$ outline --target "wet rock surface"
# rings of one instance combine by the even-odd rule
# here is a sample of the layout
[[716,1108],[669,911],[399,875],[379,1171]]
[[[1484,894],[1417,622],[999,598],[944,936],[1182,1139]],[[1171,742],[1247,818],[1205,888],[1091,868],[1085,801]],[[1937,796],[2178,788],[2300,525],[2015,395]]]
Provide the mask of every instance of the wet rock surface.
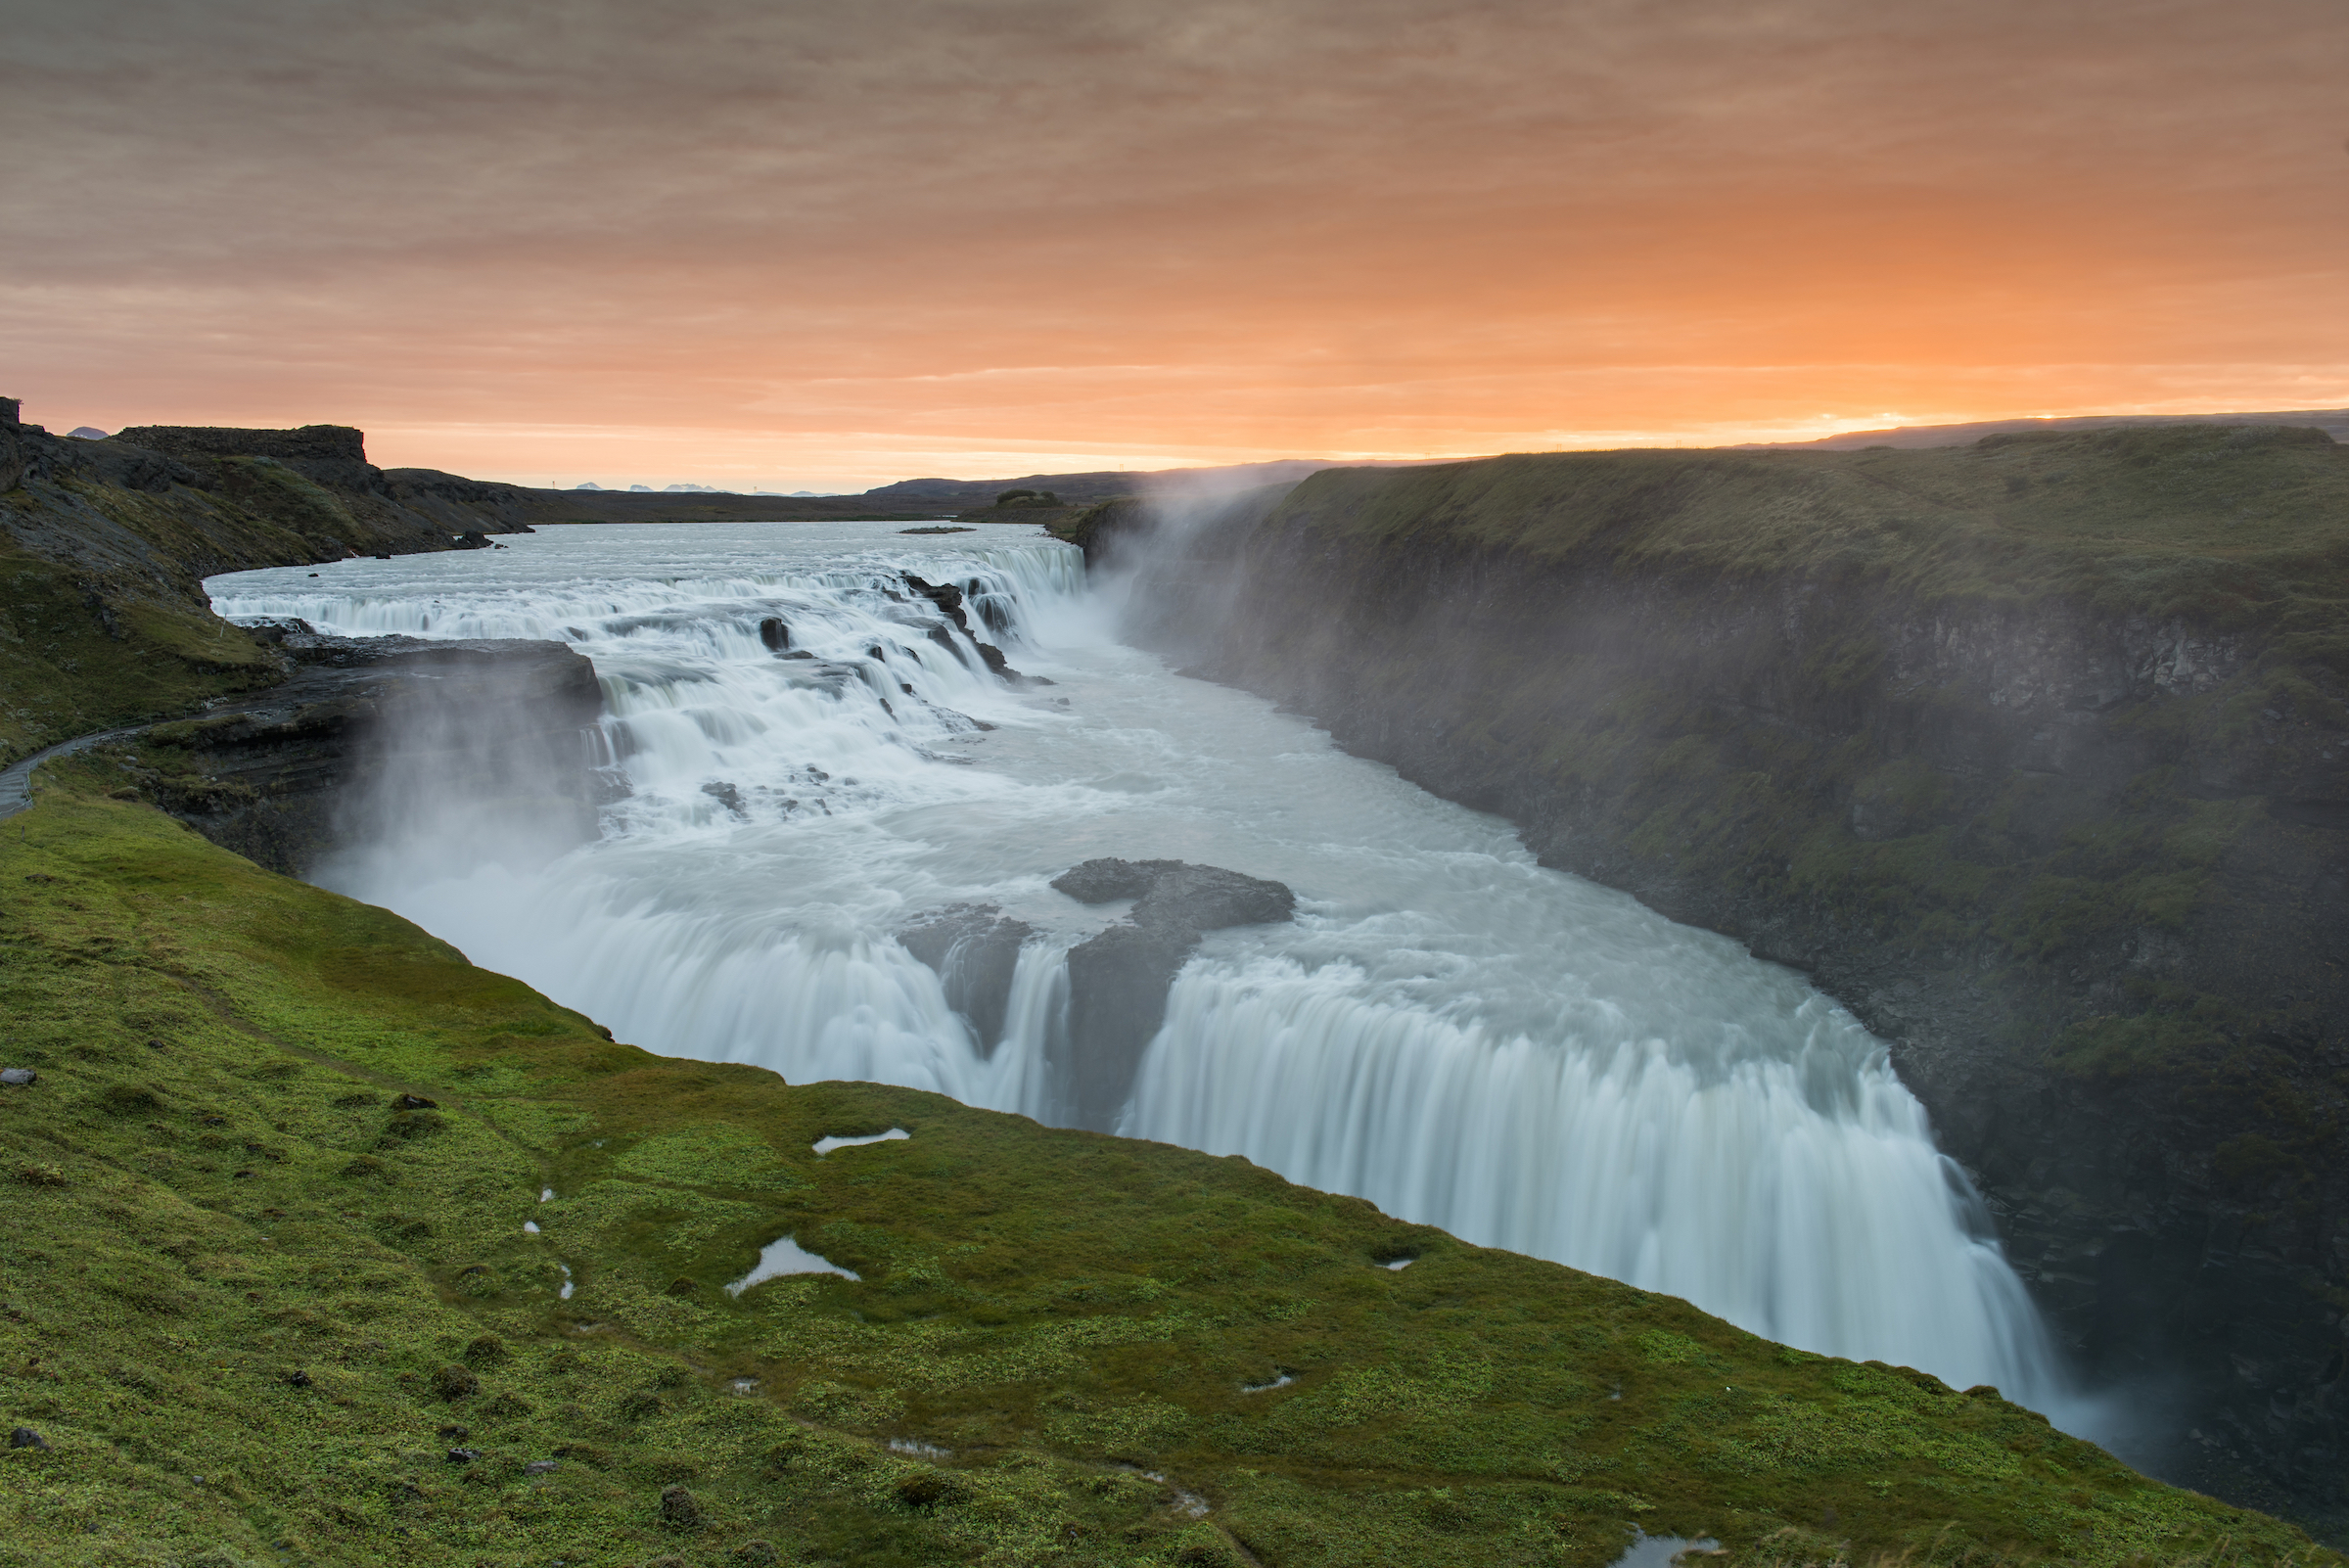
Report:
[[419,785],[513,818],[516,828],[556,843],[591,840],[604,781],[589,765],[586,732],[602,712],[591,662],[560,643],[499,640],[435,641],[403,637],[342,638],[301,630],[281,631],[278,645],[299,667],[288,681],[223,712],[153,727],[141,739],[158,765],[141,781],[159,805],[225,848],[286,874],[300,875],[358,830],[380,792]]
[[1082,863],[1051,883],[1056,890],[1086,904],[1134,899],[1129,916],[1077,946],[1069,954],[1068,1031],[1074,1109],[1078,1125],[1107,1131],[1130,1092],[1142,1053],[1162,1024],[1170,985],[1207,930],[1291,919],[1296,899],[1286,885],[1221,868],[1175,861],[1098,858]]
[[[901,576],[910,592],[928,601],[959,629],[971,637],[986,669],[1016,690],[1054,684],[1048,678],[1029,676],[1009,666],[1002,651],[980,634],[982,630],[999,634],[1002,627],[987,618],[990,612],[986,602],[981,602],[982,625],[975,627],[966,605],[967,595],[959,585],[932,583],[910,572]],[[930,638],[967,664],[967,657],[942,625],[928,630]]]
[[983,1055],[990,1055],[1001,1042],[1020,948],[1036,934],[1029,924],[1003,915],[995,905],[962,903],[925,916],[898,932],[898,941],[907,950],[941,976],[948,1004],[969,1023]]

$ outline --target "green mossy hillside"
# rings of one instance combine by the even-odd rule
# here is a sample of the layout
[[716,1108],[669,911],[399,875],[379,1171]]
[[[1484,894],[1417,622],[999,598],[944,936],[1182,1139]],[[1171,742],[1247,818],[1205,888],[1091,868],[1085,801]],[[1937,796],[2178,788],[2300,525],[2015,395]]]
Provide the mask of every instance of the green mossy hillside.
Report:
[[0,545],[0,765],[40,748],[93,730],[197,707],[208,699],[274,683],[282,677],[280,663],[245,631],[202,611],[159,599],[108,597],[80,572]]
[[1406,470],[1337,469],[1311,476],[1289,496],[1280,517],[1327,535],[1496,549],[1532,563],[1603,560],[1618,572],[1647,568],[1714,583],[1799,575],[1872,584],[1928,605],[2079,603],[2102,612],[2170,619],[2254,635],[2285,656],[2349,673],[2349,450],[2317,429],[2190,426],[2166,429],[1994,437],[1958,448],[1842,452],[1644,450],[1519,456]]
[[[719,1564],[1606,1564],[1638,1529],[1720,1538],[1731,1562],[2339,1563],[2287,1526],[2150,1482],[1987,1391],[1774,1347],[1669,1299],[1385,1219],[1364,1203],[1300,1189],[1241,1161],[1042,1127],[913,1091],[843,1083],[789,1086],[760,1069],[654,1058],[383,911],[259,870],[111,790],[108,763],[47,768],[38,804],[0,833],[0,1056],[40,1078],[0,1091],[0,1424],[37,1430],[45,1445],[0,1450],[0,1565]],[[862,1276],[798,1275],[727,1291],[783,1235]],[[895,1129],[911,1136],[815,1156],[814,1140]]]

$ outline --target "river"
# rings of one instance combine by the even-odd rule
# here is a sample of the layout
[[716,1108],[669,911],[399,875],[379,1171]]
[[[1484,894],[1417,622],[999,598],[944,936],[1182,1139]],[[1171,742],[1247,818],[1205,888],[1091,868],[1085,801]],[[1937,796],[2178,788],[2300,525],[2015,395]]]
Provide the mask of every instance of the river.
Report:
[[[1182,676],[1117,638],[1115,595],[1088,590],[1078,552],[1027,530],[910,537],[893,524],[796,524],[545,528],[507,548],[235,574],[210,580],[216,610],[233,618],[299,616],[325,632],[563,639],[594,662],[606,701],[599,755],[626,793],[604,807],[599,841],[565,853],[479,835],[448,809],[395,811],[317,880],[392,909],[656,1052],[767,1066],[790,1080],[861,1079],[910,1085],[1058,1124],[1071,1121],[1061,1013],[1067,949],[1123,912],[1052,892],[1049,879],[1091,856],[1184,859],[1287,882],[1300,900],[1294,923],[1211,932],[1176,983],[1116,1130],[1248,1158],[1306,1185],[1359,1195],[1404,1218],[1681,1297],[1755,1333],[1818,1352],[1924,1367],[1959,1388],[1987,1382],[2075,1427],[2091,1424],[1978,1201],[1873,1037],[1801,977],[1597,885],[1537,865],[1505,821],[1437,799],[1254,696]],[[1021,954],[1000,1042],[981,1040],[893,933],[923,912],[962,902],[993,902],[1039,933]],[[965,586],[975,630],[1046,686],[1008,686],[904,579]]]

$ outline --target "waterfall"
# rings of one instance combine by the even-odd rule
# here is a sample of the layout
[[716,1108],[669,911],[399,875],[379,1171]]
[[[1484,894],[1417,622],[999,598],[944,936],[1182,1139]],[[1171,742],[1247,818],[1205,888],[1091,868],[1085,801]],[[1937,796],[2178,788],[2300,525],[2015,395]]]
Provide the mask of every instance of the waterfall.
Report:
[[[1118,1130],[1255,1161],[1304,1184],[1365,1196],[1392,1214],[1684,1298],[1752,1331],[1819,1352],[1915,1365],[2064,1413],[2062,1370],[1979,1202],[1867,1032],[1800,978],[1604,889],[1536,865],[1504,823],[1431,797],[1250,696],[1181,678],[1115,638],[1074,550],[1051,542],[907,540],[875,524],[549,528],[505,551],[239,574],[212,581],[215,608],[237,619],[294,616],[347,635],[560,638],[593,659],[607,700],[597,749],[615,787],[599,842],[553,862],[438,867],[399,841],[358,845],[319,874],[326,884],[387,905],[655,1051],[766,1065],[791,1080],[856,1079],[905,1084],[1058,1124],[1068,1122],[1065,952],[1121,911],[1076,905],[1047,883],[1093,854],[1181,858],[1288,882],[1301,900],[1294,923],[1212,933],[1176,981]],[[989,903],[1036,929],[1017,960],[1000,1042],[990,1053],[895,934],[927,910]],[[907,578],[962,590],[967,630]],[[1050,685],[1008,682],[990,671],[982,642]]]

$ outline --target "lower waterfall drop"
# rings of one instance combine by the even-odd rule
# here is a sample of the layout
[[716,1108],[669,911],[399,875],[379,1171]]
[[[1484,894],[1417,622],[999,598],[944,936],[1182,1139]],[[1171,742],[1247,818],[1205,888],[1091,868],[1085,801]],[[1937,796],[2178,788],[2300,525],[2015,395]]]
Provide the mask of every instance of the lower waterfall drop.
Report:
[[[768,1066],[794,1082],[843,1077],[906,1084],[1065,1125],[1069,1115],[1066,953],[1123,911],[1079,904],[1048,887],[1070,865],[1097,856],[1178,858],[1286,882],[1300,899],[1294,922],[1210,932],[1175,982],[1118,1130],[1250,1159],[1308,1185],[1358,1194],[1402,1217],[1680,1296],[1749,1329],[1816,1352],[1916,1365],[1959,1387],[1987,1382],[2062,1419],[2069,1407],[2059,1361],[1975,1197],[1871,1036],[1799,977],[1605,889],[1536,865],[1506,823],[1430,796],[1254,697],[1181,677],[1118,641],[1069,546],[905,538],[881,524],[548,528],[499,552],[342,563],[331,582],[289,569],[213,578],[215,607],[234,618],[297,617],[345,635],[558,637],[593,660],[607,699],[598,759],[617,788],[599,841],[541,867],[383,839],[356,844],[318,880],[391,908],[651,1050]],[[998,1041],[981,1040],[896,934],[923,915],[958,904],[992,904],[1036,933],[1018,954]],[[960,593],[961,624],[907,576]],[[1051,685],[998,679],[980,643],[1011,666]]]

